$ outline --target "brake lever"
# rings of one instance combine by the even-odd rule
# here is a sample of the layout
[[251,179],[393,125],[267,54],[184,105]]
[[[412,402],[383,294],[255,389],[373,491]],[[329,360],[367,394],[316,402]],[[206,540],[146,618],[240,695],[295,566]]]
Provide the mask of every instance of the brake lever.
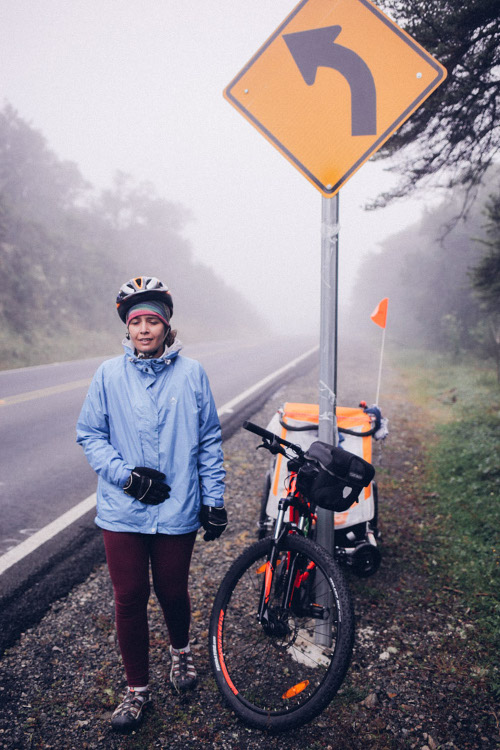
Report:
[[256,447],[256,451],[260,448],[264,448],[268,450],[273,456],[279,453],[284,456],[287,457],[285,450],[278,441],[274,440],[272,442],[264,439],[263,443],[262,443]]
[[268,441],[265,441],[260,444],[256,446],[256,450],[260,450],[258,449],[263,448],[269,449],[270,444],[271,445]]

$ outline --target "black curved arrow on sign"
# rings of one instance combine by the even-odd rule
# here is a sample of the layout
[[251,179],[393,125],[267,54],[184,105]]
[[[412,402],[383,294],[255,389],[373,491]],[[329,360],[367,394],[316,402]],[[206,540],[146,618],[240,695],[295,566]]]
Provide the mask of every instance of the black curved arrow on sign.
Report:
[[318,67],[329,67],[338,71],[348,82],[351,93],[351,132],[353,136],[376,135],[376,89],[372,73],[362,58],[352,50],[335,43],[337,37],[342,30],[340,25],[282,35],[307,85],[314,85]]

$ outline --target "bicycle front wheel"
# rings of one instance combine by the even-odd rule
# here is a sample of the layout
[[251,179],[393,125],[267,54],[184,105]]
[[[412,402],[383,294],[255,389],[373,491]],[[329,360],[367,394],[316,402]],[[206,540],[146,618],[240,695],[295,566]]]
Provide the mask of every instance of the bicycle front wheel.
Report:
[[[214,603],[210,621],[210,659],[217,685],[227,703],[245,723],[251,726],[276,732],[292,729],[311,720],[327,706],[341,685],[349,666],[354,640],[354,616],[349,592],[342,572],[329,554],[313,541],[291,533],[281,542],[264,624],[260,623],[257,616],[266,567],[273,540],[266,538],[251,546],[234,562],[222,582]],[[291,599],[285,595],[293,576],[293,595]]]

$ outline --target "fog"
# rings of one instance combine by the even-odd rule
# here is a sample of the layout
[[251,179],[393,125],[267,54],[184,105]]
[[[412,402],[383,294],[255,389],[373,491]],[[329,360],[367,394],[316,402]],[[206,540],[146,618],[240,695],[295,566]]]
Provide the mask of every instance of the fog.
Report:
[[[160,195],[189,207],[193,217],[185,231],[197,259],[208,265],[268,316],[277,332],[304,331],[318,325],[319,305],[321,194],[224,100],[221,92],[294,7],[290,0],[219,0],[214,5],[201,0],[181,3],[170,0],[0,0],[0,43],[2,51],[2,97],[47,138],[49,145],[60,158],[76,162],[84,177],[97,188],[109,187],[117,170],[131,174],[137,181],[151,181]],[[393,184],[396,178],[384,171],[385,162],[371,162],[362,167],[340,193],[340,303],[348,298],[365,253],[376,248],[381,240],[414,222],[423,210],[423,198],[409,199],[377,212],[365,212],[362,205]],[[155,268],[141,269],[139,252],[137,273],[155,273]],[[164,279],[175,291],[176,278]]]

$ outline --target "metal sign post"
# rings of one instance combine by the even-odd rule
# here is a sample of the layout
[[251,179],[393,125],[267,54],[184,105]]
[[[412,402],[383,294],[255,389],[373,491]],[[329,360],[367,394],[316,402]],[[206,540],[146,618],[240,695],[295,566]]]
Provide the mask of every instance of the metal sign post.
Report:
[[[321,254],[321,296],[320,319],[320,361],[319,384],[319,416],[318,439],[337,446],[338,442],[337,421],[335,412],[337,384],[338,318],[338,268],[339,198],[338,193],[332,198],[322,197]],[[316,541],[324,548],[334,554],[334,513],[325,509],[317,508]],[[317,622],[315,630],[315,641],[320,645],[331,647],[331,621]],[[326,583],[318,585],[318,602],[330,610],[329,589]]]
[[[321,297],[320,320],[320,360],[319,383],[319,418],[318,439],[334,445],[338,444],[337,422],[335,412],[337,384],[338,290],[338,267],[339,199],[338,194],[331,198],[322,197],[321,256]],[[326,550],[333,551],[334,524],[332,512],[318,508],[317,540]]]

